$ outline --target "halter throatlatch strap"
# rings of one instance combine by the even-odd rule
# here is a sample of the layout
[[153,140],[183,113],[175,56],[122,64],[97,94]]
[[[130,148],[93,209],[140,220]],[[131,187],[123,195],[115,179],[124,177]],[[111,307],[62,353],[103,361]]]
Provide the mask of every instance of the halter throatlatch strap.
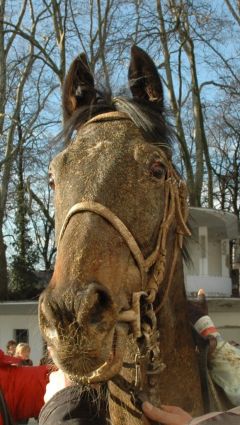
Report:
[[121,236],[127,245],[137,264],[140,272],[142,285],[142,290],[148,293],[147,301],[150,303],[154,302],[157,293],[162,283],[165,276],[167,252],[167,239],[170,228],[175,225],[176,237],[171,265],[171,269],[169,274],[167,288],[165,295],[168,293],[171,285],[179,251],[182,246],[183,235],[191,235],[186,223],[188,215],[187,198],[187,191],[185,183],[179,177],[172,165],[171,161],[165,157],[166,165],[168,171],[165,183],[165,194],[163,219],[159,231],[156,246],[153,252],[145,259],[140,248],[133,235],[119,217],[108,208],[102,204],[92,201],[85,201],[75,204],[69,211],[65,219],[61,229],[58,241],[58,248],[68,224],[70,220],[75,214],[83,212],[91,212],[101,216],[113,226]]

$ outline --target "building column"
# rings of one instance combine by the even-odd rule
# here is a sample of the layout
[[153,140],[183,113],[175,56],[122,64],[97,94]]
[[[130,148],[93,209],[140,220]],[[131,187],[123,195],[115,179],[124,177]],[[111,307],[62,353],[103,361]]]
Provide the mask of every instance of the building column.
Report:
[[227,239],[223,239],[225,240],[221,240],[221,257],[222,273],[222,277],[229,277],[230,273],[229,274],[230,268],[230,251],[229,240]]
[[208,228],[205,226],[200,226],[198,230],[199,234],[200,255],[199,262],[199,274],[202,275],[208,275]]

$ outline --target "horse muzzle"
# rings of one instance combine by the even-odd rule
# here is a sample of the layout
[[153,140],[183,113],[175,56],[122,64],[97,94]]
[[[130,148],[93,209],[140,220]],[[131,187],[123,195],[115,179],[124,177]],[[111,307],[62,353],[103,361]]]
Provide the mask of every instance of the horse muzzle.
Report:
[[121,368],[123,355],[122,350],[124,346],[123,340],[127,337],[128,331],[128,325],[125,323],[118,323],[118,319],[119,315],[117,311],[116,306],[108,290],[98,283],[93,282],[80,289],[74,290],[73,287],[61,293],[56,290],[50,290],[50,287],[42,294],[39,305],[39,309],[40,327],[50,349],[53,359],[57,366],[66,372],[71,378],[78,382],[97,382],[109,379],[109,375],[114,375]]

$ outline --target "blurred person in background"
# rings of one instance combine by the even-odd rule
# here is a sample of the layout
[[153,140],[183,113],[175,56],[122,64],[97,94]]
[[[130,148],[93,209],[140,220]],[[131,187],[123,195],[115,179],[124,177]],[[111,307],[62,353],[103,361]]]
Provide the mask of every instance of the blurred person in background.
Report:
[[21,363],[20,361],[19,365],[24,366],[33,366],[33,363],[31,359],[30,360],[30,355],[31,349],[28,343],[19,343],[16,348],[15,355],[16,357],[20,357],[21,359]]
[[15,340],[10,340],[7,342],[6,349],[6,354],[10,356],[14,356],[15,354],[17,343]]

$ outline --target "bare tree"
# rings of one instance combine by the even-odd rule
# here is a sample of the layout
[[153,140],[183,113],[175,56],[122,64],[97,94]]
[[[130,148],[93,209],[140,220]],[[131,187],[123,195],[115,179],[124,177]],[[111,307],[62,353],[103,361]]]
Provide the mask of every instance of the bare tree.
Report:
[[[73,1],[61,0],[43,1],[40,5],[32,0],[22,0],[22,7],[16,19],[16,13],[19,4],[13,2],[13,10],[6,10],[5,0],[1,0],[0,39],[0,57],[1,61],[0,78],[1,97],[0,124],[2,139],[4,148],[0,149],[1,184],[0,197],[0,258],[1,272],[0,297],[7,297],[7,285],[8,281],[6,249],[4,237],[4,221],[7,216],[9,190],[14,162],[17,156],[19,147],[16,135],[18,125],[20,119],[22,130],[22,146],[26,169],[25,177],[28,181],[38,155],[39,149],[32,148],[30,156],[28,146],[31,144],[36,147],[42,143],[42,134],[37,142],[36,138],[39,132],[45,126],[55,126],[55,132],[61,113],[61,90],[55,91],[62,86],[66,70],[67,52],[67,44],[78,53],[81,25],[86,17],[80,13],[81,9],[78,4],[78,13],[73,13]],[[94,60],[99,59],[108,91],[110,91],[110,74],[106,63],[108,51],[107,38],[110,32],[113,15],[113,5],[118,5],[115,0],[108,0],[104,6],[99,2],[95,5],[90,1],[91,14],[87,19],[92,22],[90,43],[83,46],[85,50],[94,52]],[[34,201],[35,208],[41,211],[45,221],[42,228],[45,240],[42,244],[42,237],[36,221],[32,221],[38,247],[44,259],[45,266],[49,268],[54,254],[54,249],[51,245],[53,228],[53,219],[43,206],[46,199],[42,198],[35,190],[35,185],[31,183],[31,197]],[[47,161],[43,148],[42,151],[43,159],[45,155],[45,174],[47,171]],[[48,110],[47,116],[43,108]]]
[[[42,15],[41,11],[36,17],[31,1],[23,0],[21,9],[17,18],[13,17],[14,23],[6,21],[5,1],[1,0],[1,20],[0,18],[1,32],[0,53],[1,59],[0,85],[3,89],[1,92],[1,110],[0,123],[2,144],[2,148],[0,154],[0,171],[1,175],[0,192],[0,264],[1,268],[0,299],[7,297],[8,276],[7,269],[6,246],[4,238],[4,223],[6,217],[9,187],[13,169],[13,165],[19,149],[19,138],[16,136],[20,119],[23,124],[23,136],[21,140],[24,149],[24,143],[33,132],[33,128],[37,121],[40,113],[43,109],[50,93],[57,87],[51,84],[45,91],[43,96],[37,96],[36,103],[33,98],[36,93],[40,95],[39,86],[39,79],[42,75],[41,69],[45,67],[47,61],[41,61],[43,65],[39,66],[39,55],[36,51],[36,43],[31,42],[35,39],[37,25]],[[25,33],[22,29],[25,16],[27,3],[29,3],[30,18],[27,19],[29,31]],[[31,97],[28,93],[33,91],[34,86],[34,92],[31,102],[32,111],[29,111],[27,104]],[[24,38],[24,44],[19,44],[19,33],[27,34]],[[39,75],[33,83],[33,75],[37,68]]]
[[126,71],[131,43],[138,43],[149,52],[157,64],[168,95],[167,110],[170,109],[169,120],[178,143],[175,153],[178,157],[179,167],[186,177],[189,189],[191,205],[217,207],[239,214],[238,177],[239,137],[238,114],[240,93],[239,62],[239,1],[219,0],[220,8],[214,2],[202,1],[190,2],[186,0],[158,0],[150,2],[146,0],[41,0],[21,0],[21,10],[17,0],[10,2],[0,0],[0,179],[0,264],[1,272],[0,297],[7,296],[7,268],[8,258],[6,251],[7,234],[11,234],[16,197],[14,179],[14,168],[19,148],[17,129],[21,122],[25,184],[28,188],[28,199],[31,205],[30,216],[37,247],[45,267],[50,268],[54,257],[53,235],[53,215],[48,190],[42,188],[45,183],[49,158],[49,139],[59,131],[61,122],[61,91],[68,62],[82,51],[87,54],[92,71],[95,75],[100,87],[104,86],[108,92],[128,92],[122,85],[122,73]]
[[[137,27],[133,28],[132,39],[139,39],[159,62],[159,69],[164,80],[174,120],[174,130],[180,147],[179,158],[183,162],[189,188],[191,205],[200,206],[204,203],[210,207],[214,207],[213,162],[209,146],[208,133],[206,129],[209,125],[215,107],[221,102],[222,94],[227,92],[233,94],[238,95],[239,82],[237,68],[239,61],[238,54],[233,56],[234,43],[233,28],[231,14],[226,9],[217,7],[205,1],[195,3],[184,0],[156,0],[155,4],[144,1],[134,0],[137,16]],[[228,45],[231,44],[232,51],[224,50],[224,44]],[[214,106],[209,99],[210,90],[214,98]],[[235,14],[240,13],[235,6]],[[205,190],[207,185],[207,195]]]
[[219,108],[212,118],[211,125],[209,129],[209,144],[212,151],[212,165],[215,178],[214,179],[214,197],[216,206],[222,210],[232,212],[240,219],[240,137],[239,116],[238,109],[236,109],[234,114],[231,104],[231,114],[229,110],[230,105],[225,102],[224,104],[224,108]]
[[[1,39],[0,46],[1,50],[0,55],[1,59],[0,86],[3,90],[1,93],[1,112],[0,121],[1,137],[5,147],[0,165],[1,176],[0,197],[0,257],[1,275],[0,298],[6,297],[7,289],[7,272],[6,249],[3,234],[3,227],[8,193],[8,189],[12,166],[18,147],[14,145],[14,138],[20,113],[22,97],[25,85],[32,68],[34,60],[34,50],[32,45],[28,45],[28,51],[24,63],[24,67],[16,78],[15,83],[16,88],[14,95],[11,92],[11,96],[14,96],[14,104],[11,112],[11,116],[7,116],[6,112],[7,108],[7,100],[10,94],[7,90],[7,66],[8,56],[12,45],[13,45],[16,35],[12,33],[10,37],[6,40],[6,29],[3,23],[5,10],[5,0],[1,0],[0,34]],[[22,7],[17,22],[16,27],[19,27],[22,21],[26,4],[26,0],[23,0]],[[6,124],[7,130],[4,127]]]

